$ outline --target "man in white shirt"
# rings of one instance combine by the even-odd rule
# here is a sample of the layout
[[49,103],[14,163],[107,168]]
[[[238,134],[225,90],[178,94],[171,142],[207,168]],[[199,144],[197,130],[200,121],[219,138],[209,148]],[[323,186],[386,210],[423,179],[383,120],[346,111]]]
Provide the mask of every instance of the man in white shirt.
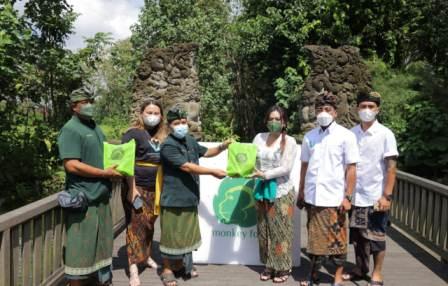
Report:
[[319,126],[306,133],[302,143],[300,182],[297,204],[298,208],[306,207],[308,220],[307,224],[308,234],[308,242],[307,251],[311,260],[311,269],[309,279],[300,282],[300,285],[310,285],[318,282],[318,271],[325,257],[329,257],[336,266],[334,285],[339,285],[342,281],[343,265],[347,255],[347,222],[346,213],[351,209],[351,197],[356,181],[356,164],[359,160],[359,153],[354,134],[334,121],[337,115],[336,110],[336,98],[333,94],[325,92],[317,96],[315,103],[315,109],[317,116],[317,122]]
[[350,130],[355,134],[360,152],[360,161],[357,166],[357,181],[353,201],[353,207],[350,217],[350,242],[354,245],[356,260],[356,267],[349,273],[343,275],[344,280],[368,280],[370,254],[373,254],[374,266],[370,285],[383,285],[383,279],[381,271],[385,255],[385,234],[388,221],[388,213],[391,203],[396,174],[396,159],[398,155],[396,140],[391,130],[379,123],[376,119],[380,104],[380,94],[376,92],[360,92],[357,97],[358,111],[361,123]]

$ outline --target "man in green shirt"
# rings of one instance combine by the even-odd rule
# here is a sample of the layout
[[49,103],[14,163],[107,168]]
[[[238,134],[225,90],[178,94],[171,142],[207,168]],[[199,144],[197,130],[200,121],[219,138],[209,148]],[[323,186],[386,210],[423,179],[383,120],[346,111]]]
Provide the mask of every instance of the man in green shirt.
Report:
[[200,198],[199,189],[199,175],[211,175],[220,179],[226,176],[226,172],[220,169],[208,168],[199,165],[199,158],[216,156],[228,147],[231,141],[226,141],[217,147],[209,148],[199,145],[195,139],[188,134],[187,113],[179,108],[175,107],[167,112],[167,119],[171,132],[164,142],[161,148],[161,160],[164,174],[163,187],[160,204],[161,208],[160,224],[161,230],[160,249],[164,264],[161,278],[165,286],[177,286],[176,277],[190,278],[198,275],[193,267],[192,254],[201,244],[201,238],[198,217],[198,206]]
[[87,90],[81,88],[73,92],[70,97],[73,116],[63,127],[60,131],[58,138],[59,155],[62,160],[66,173],[66,190],[74,196],[81,192],[87,197],[88,205],[87,210],[69,210],[65,211],[66,221],[66,241],[64,257],[65,269],[65,274],[71,285],[92,285],[91,278],[101,285],[107,285],[111,283],[112,275],[111,271],[113,238],[111,212],[109,201],[111,190],[110,178],[118,178],[122,176],[113,168],[103,170],[103,144],[105,137],[101,130],[92,119],[93,111],[93,99]]

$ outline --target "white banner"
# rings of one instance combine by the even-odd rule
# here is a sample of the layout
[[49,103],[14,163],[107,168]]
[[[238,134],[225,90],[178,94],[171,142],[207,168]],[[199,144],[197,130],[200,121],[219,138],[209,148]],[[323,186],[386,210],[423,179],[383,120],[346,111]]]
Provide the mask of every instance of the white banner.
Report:
[[[219,180],[211,176],[200,176],[200,188],[201,202],[199,206],[199,210],[202,245],[193,255],[195,263],[229,264],[260,265],[255,211],[254,206],[254,201],[249,180],[227,178],[223,180]],[[294,227],[293,266],[300,266],[300,213],[294,205]],[[200,158],[200,165],[207,167],[226,169],[227,163],[227,150],[214,158]],[[291,175],[297,193],[300,168],[300,148],[299,145],[295,164]],[[217,146],[219,143],[199,143],[204,146],[209,147]]]

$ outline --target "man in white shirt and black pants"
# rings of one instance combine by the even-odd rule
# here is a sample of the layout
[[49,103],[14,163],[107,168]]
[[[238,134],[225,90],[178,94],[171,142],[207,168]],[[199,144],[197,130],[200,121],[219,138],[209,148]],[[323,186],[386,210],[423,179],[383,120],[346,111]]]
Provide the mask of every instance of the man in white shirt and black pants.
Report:
[[311,267],[310,276],[299,284],[304,286],[319,282],[318,271],[325,257],[329,258],[336,266],[334,285],[342,285],[343,264],[346,260],[348,236],[346,213],[351,209],[351,197],[356,181],[356,164],[359,160],[359,153],[354,134],[334,121],[337,115],[336,110],[337,99],[333,94],[325,92],[317,96],[315,103],[315,108],[317,116],[317,121],[319,126],[306,133],[302,143],[300,182],[297,204],[298,208],[306,207],[307,213],[307,220],[308,239],[307,252],[311,260]]
[[362,91],[357,95],[358,113],[361,120],[360,124],[351,129],[356,136],[360,154],[360,161],[357,165],[357,182],[352,202],[353,206],[350,217],[350,242],[354,245],[356,260],[356,267],[349,273],[343,275],[344,280],[368,280],[370,254],[373,254],[374,262],[374,267],[371,280],[369,284],[373,286],[383,285],[383,279],[381,271],[385,255],[385,234],[388,221],[388,213],[391,203],[396,174],[396,159],[398,155],[396,140],[391,130],[379,123],[376,119],[381,101],[379,93]]

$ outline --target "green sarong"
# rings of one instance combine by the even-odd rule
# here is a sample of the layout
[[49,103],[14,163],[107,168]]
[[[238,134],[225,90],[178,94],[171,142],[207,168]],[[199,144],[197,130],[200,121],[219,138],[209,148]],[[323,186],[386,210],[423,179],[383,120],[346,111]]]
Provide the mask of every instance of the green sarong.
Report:
[[108,198],[104,202],[100,202],[94,205],[90,205],[86,212],[66,211],[66,241],[64,257],[65,267],[65,273],[69,275],[78,276],[82,276],[91,274],[103,268],[112,264],[113,238],[113,232],[111,211]]
[[162,207],[160,216],[161,236],[159,248],[162,254],[175,255],[180,255],[187,254],[199,248],[201,244],[201,236],[200,232],[197,207],[175,207],[171,208],[167,207]]

